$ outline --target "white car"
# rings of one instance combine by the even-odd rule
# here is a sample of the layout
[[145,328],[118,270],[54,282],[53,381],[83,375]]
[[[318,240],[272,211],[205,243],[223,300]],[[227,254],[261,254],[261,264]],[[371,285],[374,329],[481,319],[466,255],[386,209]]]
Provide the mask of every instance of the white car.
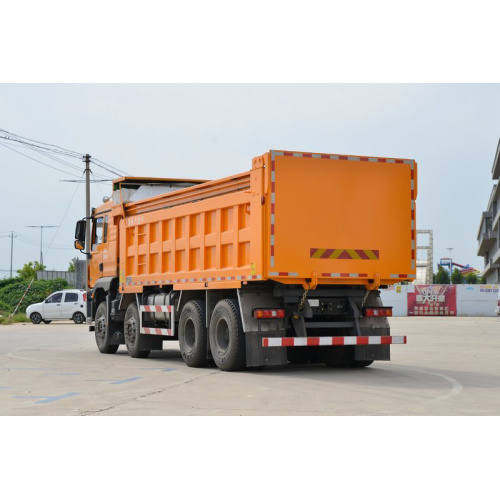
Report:
[[84,290],[70,289],[56,292],[50,295],[44,302],[33,304],[27,307],[26,314],[33,324],[40,324],[42,321],[47,324],[54,320],[66,320],[71,319],[77,324],[83,324],[86,320],[86,295]]
[[497,306],[495,310],[496,314],[499,315],[500,315],[500,290],[497,297]]

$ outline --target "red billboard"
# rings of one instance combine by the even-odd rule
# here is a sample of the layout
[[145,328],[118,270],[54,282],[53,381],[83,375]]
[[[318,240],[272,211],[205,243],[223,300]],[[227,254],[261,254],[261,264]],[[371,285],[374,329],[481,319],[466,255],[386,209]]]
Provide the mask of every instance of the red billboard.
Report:
[[456,285],[414,285],[414,291],[411,291],[411,286],[408,287],[407,299],[408,301],[408,316],[456,316],[457,309],[456,290]]

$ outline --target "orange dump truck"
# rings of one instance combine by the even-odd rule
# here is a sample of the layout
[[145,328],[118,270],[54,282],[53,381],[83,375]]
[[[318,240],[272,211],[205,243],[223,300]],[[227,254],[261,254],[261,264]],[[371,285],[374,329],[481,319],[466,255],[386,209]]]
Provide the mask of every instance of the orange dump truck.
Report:
[[[238,370],[246,367],[320,361],[330,366],[367,366],[375,360],[390,360],[390,344],[405,343],[407,338],[391,336],[387,317],[393,313],[381,303],[379,288],[415,278],[416,254],[415,200],[417,196],[417,166],[414,160],[308,153],[273,150],[253,159],[250,171],[214,181],[127,177],[114,180],[112,197],[92,212],[91,255],[88,280],[91,293],[88,302],[97,344],[102,353],[114,353],[123,343],[132,357],[147,357],[151,350],[161,350],[164,341],[178,340],[182,357],[189,366],[200,367],[213,362],[222,370]],[[75,246],[85,245],[85,220],[77,222]]]

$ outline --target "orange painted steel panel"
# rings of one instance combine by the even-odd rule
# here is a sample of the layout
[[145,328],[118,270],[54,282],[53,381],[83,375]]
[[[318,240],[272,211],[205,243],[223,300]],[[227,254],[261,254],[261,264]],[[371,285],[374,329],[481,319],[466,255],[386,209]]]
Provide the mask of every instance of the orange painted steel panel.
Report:
[[390,284],[415,277],[416,251],[415,203],[417,192],[417,166],[413,160],[332,155],[278,151],[272,151],[253,159],[252,169],[248,172],[215,181],[207,182],[133,203],[113,207],[113,224],[119,224],[117,235],[120,255],[119,272],[121,290],[126,292],[152,285],[171,285],[175,288],[240,287],[242,282],[271,279],[285,283],[313,286],[320,284],[362,285],[373,288],[381,284]]
[[286,283],[297,283],[309,278],[313,284],[363,284],[368,286],[393,283],[406,279],[414,279],[416,274],[416,239],[415,235],[416,163],[412,160],[331,155],[298,152],[272,151],[265,160],[271,167],[268,172],[270,189],[270,200],[267,216],[267,226],[269,245],[267,263],[267,276]]

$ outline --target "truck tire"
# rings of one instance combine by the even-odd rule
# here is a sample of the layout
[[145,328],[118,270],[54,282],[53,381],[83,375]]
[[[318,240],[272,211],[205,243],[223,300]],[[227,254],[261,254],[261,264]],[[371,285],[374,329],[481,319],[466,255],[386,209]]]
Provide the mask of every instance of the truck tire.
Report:
[[128,307],[126,311],[124,323],[124,335],[126,347],[131,357],[136,358],[145,358],[149,356],[151,350],[145,350],[141,349],[141,335],[139,331],[140,327],[139,314],[137,306],[135,302],[133,302]]
[[287,347],[287,359],[290,364],[304,364],[313,362],[314,359],[317,353],[317,349],[313,347]]
[[354,360],[351,364],[350,366],[353,368],[363,368],[369,366],[373,363],[373,360],[364,361],[358,360]]
[[351,366],[354,361],[354,350],[352,346],[336,346],[334,347],[325,347],[320,350],[320,355],[321,361],[325,364],[330,367],[339,368],[343,368]]
[[194,300],[186,303],[182,310],[178,326],[179,344],[182,357],[187,365],[191,367],[203,367],[207,366],[207,345],[208,341],[207,337],[205,303],[204,301]]
[[35,312],[30,315],[30,319],[33,324],[40,324],[42,321],[42,317],[39,312]]
[[109,332],[107,318],[107,309],[106,302],[101,302],[98,307],[96,312],[95,321],[95,337],[96,343],[98,348],[101,353],[110,354],[114,354],[118,349],[119,345],[111,345],[109,342]]
[[237,301],[232,299],[225,299],[218,302],[211,316],[209,332],[209,337],[210,347],[213,359],[219,369],[226,371],[233,371],[240,370],[246,367],[246,357],[245,338],[239,309]]

